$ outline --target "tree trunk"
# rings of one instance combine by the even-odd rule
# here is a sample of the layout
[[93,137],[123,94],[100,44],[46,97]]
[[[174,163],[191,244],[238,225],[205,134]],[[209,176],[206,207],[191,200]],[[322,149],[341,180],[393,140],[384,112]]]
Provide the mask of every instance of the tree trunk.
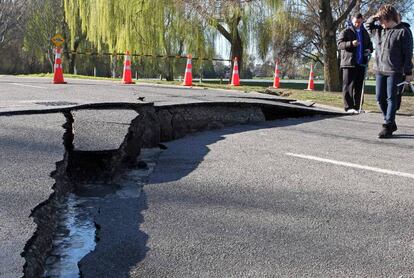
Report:
[[161,66],[161,73],[166,80],[169,81],[174,81],[174,74],[173,61],[169,58],[168,57],[172,55],[170,49],[170,45],[168,40],[166,39],[165,38],[164,43],[165,54],[167,57],[161,62],[165,65]]
[[54,72],[54,55],[53,50],[52,52],[49,48],[47,51],[47,58],[50,65],[51,67],[51,71],[53,75]]
[[340,70],[338,64],[337,47],[336,40],[335,36],[328,36],[324,41],[325,62],[324,65],[324,91],[339,92],[341,91]]
[[[238,28],[238,26],[241,20],[241,17],[236,17],[231,20],[228,24],[230,26],[231,30],[230,32],[225,29],[221,24],[217,24],[217,26],[215,26],[217,29],[231,45],[231,51],[230,55],[231,63],[231,70],[232,72],[234,62],[234,58],[237,57],[238,58],[239,74],[242,72],[243,66],[243,44]],[[230,75],[230,80],[232,76],[233,75]]]
[[174,81],[174,73],[172,61],[168,58],[167,57],[164,61],[165,65],[163,72],[164,76],[167,81]]
[[[235,30],[235,34],[232,34],[233,40],[232,42],[231,40],[231,50],[230,59],[232,60],[231,65],[231,71],[233,70],[234,62],[234,58],[237,57],[238,59],[239,75],[241,74],[243,66],[243,51],[244,51],[241,38],[239,32],[237,28]],[[231,76],[230,80],[232,78],[232,74]]]
[[330,4],[330,0],[320,0],[319,15],[322,39],[323,43],[322,43],[324,55],[324,91],[330,91],[337,92],[341,91],[341,83],[339,77],[340,76],[339,72],[337,52],[336,35],[337,26],[333,19],[332,12],[332,8]]
[[117,55],[113,54],[115,55],[110,56],[111,58],[111,74],[112,78],[116,78],[117,76],[117,67],[118,59]]
[[[74,67],[75,69],[77,55],[74,53],[70,53],[72,54],[68,54],[69,62],[69,73],[72,74],[74,73]],[[78,47],[79,49],[80,40],[75,40],[74,45],[74,47],[73,51],[76,52],[77,52]]]

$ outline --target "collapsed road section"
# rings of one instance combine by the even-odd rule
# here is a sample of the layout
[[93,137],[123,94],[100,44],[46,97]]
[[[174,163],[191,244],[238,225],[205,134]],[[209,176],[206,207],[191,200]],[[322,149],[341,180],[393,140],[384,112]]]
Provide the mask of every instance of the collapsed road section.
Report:
[[[120,177],[124,176],[128,169],[138,169],[146,164],[140,163],[143,159],[141,152],[143,148],[155,148],[162,142],[174,140],[195,132],[214,129],[233,125],[260,122],[288,117],[297,117],[321,114],[333,115],[335,113],[283,104],[266,103],[264,100],[250,103],[218,102],[175,105],[155,106],[150,103],[137,105],[125,104],[108,104],[86,105],[61,109],[57,108],[46,111],[50,115],[61,115],[65,117],[63,142],[64,148],[63,158],[57,163],[52,175],[55,181],[52,194],[32,210],[31,217],[36,224],[36,228],[31,238],[27,241],[22,255],[25,261],[24,268],[24,277],[42,277],[45,273],[47,257],[54,254],[52,249],[55,237],[59,230],[61,215],[59,209],[71,200],[70,193],[83,192],[88,186],[94,191],[100,191],[104,188],[105,196],[118,192],[120,188],[107,186],[116,184]],[[104,123],[122,127],[118,130],[109,129],[109,133],[117,133],[117,143],[112,143],[112,136],[103,131],[99,123],[82,116],[82,112],[94,116],[98,111],[107,114],[116,110],[117,115],[129,115],[123,122],[108,120]],[[18,259],[8,266],[1,263],[1,277],[21,277]],[[7,247],[7,243],[1,243],[5,248],[4,256],[13,257],[17,251]],[[6,211],[3,219],[13,218],[13,211]],[[15,231],[8,236],[12,238],[19,228],[15,227]],[[89,127],[80,132],[85,125],[91,125]],[[109,148],[107,144],[111,145],[117,144],[117,148],[113,146]],[[132,189],[139,192],[139,186]],[[100,238],[98,229],[96,238]],[[90,146],[94,145],[95,149],[91,150]],[[2,242],[6,242],[6,238],[2,238]]]

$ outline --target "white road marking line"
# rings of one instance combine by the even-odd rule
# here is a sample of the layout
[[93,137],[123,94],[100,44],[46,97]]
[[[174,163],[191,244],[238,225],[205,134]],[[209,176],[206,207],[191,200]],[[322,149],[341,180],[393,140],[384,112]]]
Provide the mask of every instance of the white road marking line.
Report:
[[28,87],[42,89],[46,89],[48,88],[44,87],[29,85],[16,83],[10,83],[13,85],[25,87]]
[[372,171],[385,174],[393,175],[410,178],[414,179],[414,174],[407,173],[378,168],[374,167],[367,166],[351,163],[339,161],[328,159],[307,155],[290,153],[286,153],[286,155],[305,159],[313,160],[321,162],[329,163],[342,166],[349,167],[366,170]]

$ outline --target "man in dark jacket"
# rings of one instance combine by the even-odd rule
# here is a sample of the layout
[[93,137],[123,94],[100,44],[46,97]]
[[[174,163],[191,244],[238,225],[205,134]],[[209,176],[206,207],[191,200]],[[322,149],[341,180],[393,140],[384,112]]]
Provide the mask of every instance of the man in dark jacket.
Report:
[[341,51],[341,61],[340,66],[342,70],[343,78],[343,98],[345,111],[352,113],[356,113],[360,110],[361,96],[363,83],[365,76],[366,68],[368,65],[368,57],[373,51],[373,47],[368,33],[363,26],[363,17],[361,13],[357,13],[352,16],[352,24],[341,32],[338,41],[338,47]]
[[395,118],[398,101],[397,95],[398,89],[397,85],[403,81],[411,82],[412,78],[413,62],[412,64],[413,50],[413,40],[412,35],[408,29],[400,22],[400,18],[396,9],[392,6],[387,4],[380,7],[377,13],[366,21],[366,28],[376,42],[374,71],[376,72],[376,97],[380,108],[384,116],[384,123],[381,132],[378,134],[379,138],[390,138],[397,129]]

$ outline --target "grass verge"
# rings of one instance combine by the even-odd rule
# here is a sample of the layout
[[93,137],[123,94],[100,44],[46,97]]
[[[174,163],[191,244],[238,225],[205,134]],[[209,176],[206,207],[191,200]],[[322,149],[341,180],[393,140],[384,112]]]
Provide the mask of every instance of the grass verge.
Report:
[[[285,88],[273,90],[276,94],[280,96],[298,100],[317,102],[315,103],[341,108],[343,107],[342,93],[338,92],[326,92],[320,91],[321,83],[316,89],[316,91],[306,91],[297,87],[304,85],[296,82],[289,83],[286,80],[280,84]],[[222,84],[218,81],[214,82],[194,82],[194,87],[198,87],[218,89],[222,89],[237,90],[246,93],[253,91],[262,93],[266,93],[268,84],[264,83],[253,83],[250,85],[244,85],[236,87],[226,84]],[[414,115],[414,94],[410,92],[403,95],[403,99],[399,114],[410,115]],[[373,93],[373,84],[368,84],[367,89],[369,88],[368,92],[365,95],[364,110],[376,112],[380,112]],[[120,81],[122,79],[118,78],[98,77],[69,74],[65,74],[65,78],[91,79],[94,80]],[[149,83],[167,85],[181,85],[183,82],[175,81],[168,81],[152,79],[143,79],[141,80],[137,80],[137,84],[142,83]],[[38,74],[22,75],[20,76],[33,77],[42,77],[53,78],[53,74],[47,73],[49,74]]]
[[[277,91],[280,95],[294,99],[305,101],[310,101],[325,105],[334,106],[334,107],[343,108],[343,102],[342,93],[338,92],[323,92],[315,91],[293,90],[286,89]],[[400,109],[397,114],[408,115],[414,115],[414,94],[405,92]],[[364,101],[363,109],[367,111],[380,112],[378,105],[377,106],[375,95],[371,94],[365,94]]]

